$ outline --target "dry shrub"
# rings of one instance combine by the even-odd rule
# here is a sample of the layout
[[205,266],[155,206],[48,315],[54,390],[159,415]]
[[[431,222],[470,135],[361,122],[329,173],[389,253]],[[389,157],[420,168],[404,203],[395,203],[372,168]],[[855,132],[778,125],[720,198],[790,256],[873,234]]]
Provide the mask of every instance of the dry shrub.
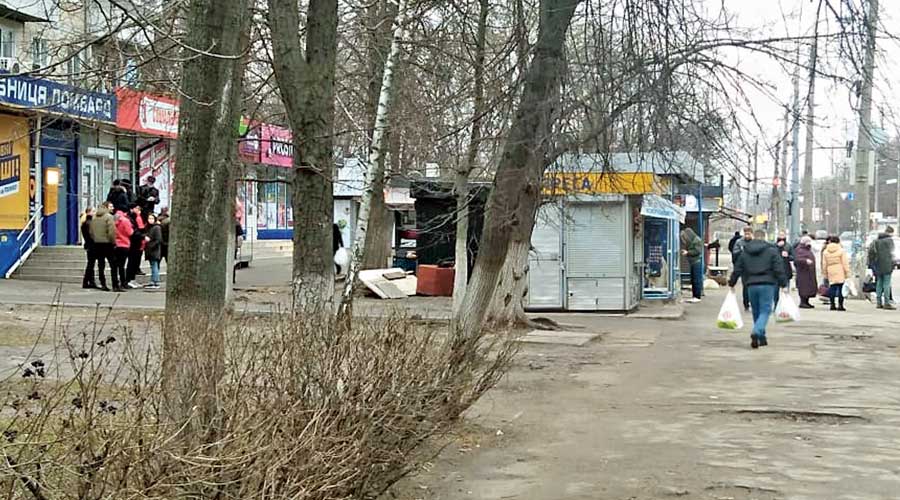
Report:
[[165,409],[180,398],[161,377],[159,360],[153,347],[140,348],[131,331],[123,328],[112,334],[101,326],[90,331],[60,332],[73,376],[46,377],[48,368],[38,359],[24,366],[7,400],[0,426],[3,430],[0,494],[8,498],[57,499],[145,498],[312,499],[376,498],[424,458],[426,440],[449,430],[464,411],[503,376],[514,350],[504,336],[462,340],[443,327],[425,326],[404,319],[356,320],[351,328],[324,314],[289,315],[281,314],[237,319],[221,315],[197,314],[182,317],[173,327],[176,334],[214,339],[224,333],[224,362],[216,384],[212,415],[197,406],[185,420],[174,419]]

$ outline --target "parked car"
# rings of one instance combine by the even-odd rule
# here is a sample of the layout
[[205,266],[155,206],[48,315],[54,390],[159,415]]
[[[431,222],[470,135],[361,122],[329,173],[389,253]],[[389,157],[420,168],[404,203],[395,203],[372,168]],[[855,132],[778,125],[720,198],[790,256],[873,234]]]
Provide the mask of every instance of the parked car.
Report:
[[827,239],[829,233],[825,230],[817,230],[815,233],[815,240],[823,240]]

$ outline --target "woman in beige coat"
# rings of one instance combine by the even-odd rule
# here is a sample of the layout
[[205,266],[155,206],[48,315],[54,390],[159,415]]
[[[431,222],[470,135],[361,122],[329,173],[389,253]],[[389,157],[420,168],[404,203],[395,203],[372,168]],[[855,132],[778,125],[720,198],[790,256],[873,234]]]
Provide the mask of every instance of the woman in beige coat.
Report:
[[[828,239],[828,243],[823,252],[822,257],[822,267],[823,275],[828,281],[830,285],[829,294],[831,310],[845,311],[844,304],[844,297],[842,291],[843,285],[850,276],[850,267],[849,258],[846,252],[840,243],[840,239],[836,236],[833,236]],[[837,297],[839,306],[835,308],[835,300]]]

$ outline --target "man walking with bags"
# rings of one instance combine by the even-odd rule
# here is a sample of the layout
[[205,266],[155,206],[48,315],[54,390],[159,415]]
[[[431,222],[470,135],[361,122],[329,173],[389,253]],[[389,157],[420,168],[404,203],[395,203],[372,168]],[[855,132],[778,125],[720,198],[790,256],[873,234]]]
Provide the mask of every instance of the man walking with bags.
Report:
[[868,254],[868,263],[874,274],[876,279],[876,300],[878,309],[884,309],[893,310],[896,308],[890,303],[891,295],[891,279],[894,266],[893,256],[894,246],[894,228],[889,226],[884,233],[880,234],[876,240],[871,244]]
[[759,347],[768,345],[766,334],[766,326],[772,313],[775,296],[779,289],[787,286],[788,282],[782,258],[775,246],[765,241],[765,232],[758,230],[753,235],[753,239],[745,242],[743,250],[734,265],[734,271],[729,280],[729,285],[733,290],[739,278],[743,283],[750,302],[753,318],[753,328],[751,334],[751,346],[754,350]]

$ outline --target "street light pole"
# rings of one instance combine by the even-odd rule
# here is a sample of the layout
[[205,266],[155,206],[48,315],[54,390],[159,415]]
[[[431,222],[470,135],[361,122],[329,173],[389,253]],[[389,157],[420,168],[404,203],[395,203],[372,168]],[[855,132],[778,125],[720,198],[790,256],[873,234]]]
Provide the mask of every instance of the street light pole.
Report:
[[800,117],[799,86],[799,65],[794,74],[793,81],[793,119],[792,142],[792,158],[790,186],[791,197],[790,206],[790,226],[788,237],[788,241],[794,241],[799,236],[800,216],[801,207],[799,201],[799,147]]

